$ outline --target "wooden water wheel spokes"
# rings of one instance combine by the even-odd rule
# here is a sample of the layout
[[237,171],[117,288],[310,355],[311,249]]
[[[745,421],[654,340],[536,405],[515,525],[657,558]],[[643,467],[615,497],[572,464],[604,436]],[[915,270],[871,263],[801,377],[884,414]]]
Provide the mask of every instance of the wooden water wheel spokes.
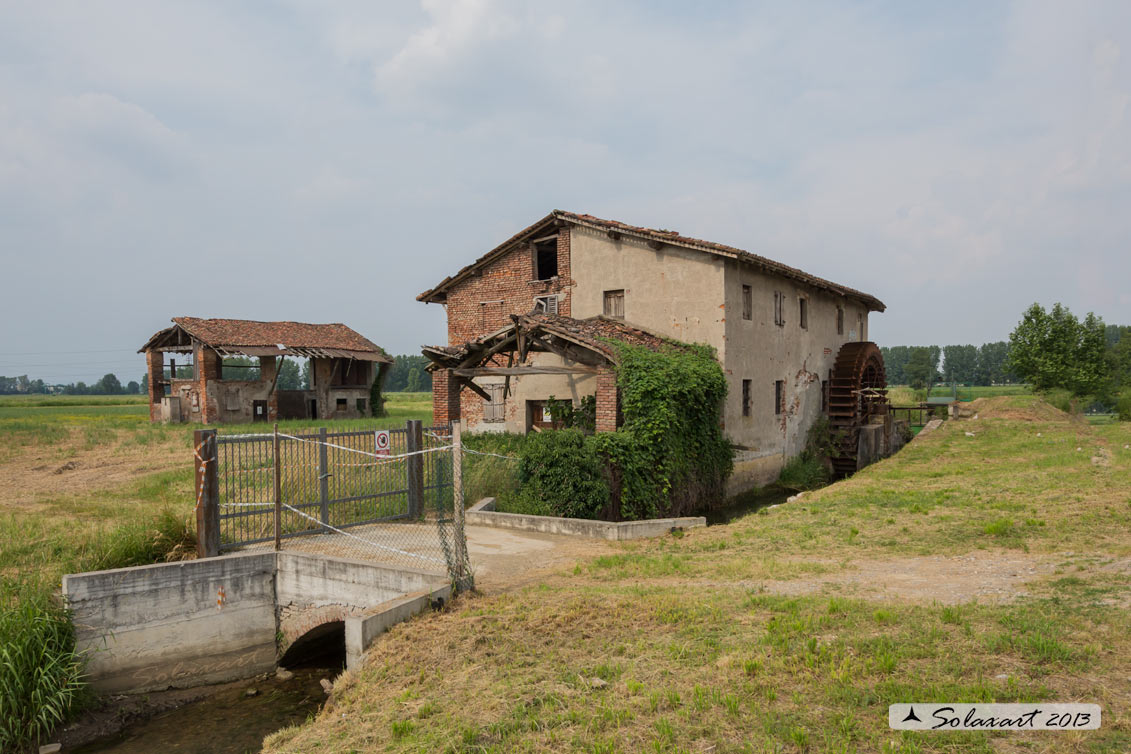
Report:
[[831,462],[837,477],[848,476],[857,470],[857,450],[860,427],[867,423],[871,415],[887,412],[886,375],[881,351],[874,342],[854,341],[843,345],[837,355],[829,387],[829,420],[832,430],[840,436]]

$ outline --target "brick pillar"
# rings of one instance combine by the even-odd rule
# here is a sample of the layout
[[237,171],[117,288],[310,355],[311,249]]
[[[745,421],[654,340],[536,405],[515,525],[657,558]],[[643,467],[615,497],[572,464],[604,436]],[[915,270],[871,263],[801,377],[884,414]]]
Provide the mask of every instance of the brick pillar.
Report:
[[616,384],[616,374],[611,370],[602,370],[597,377],[596,400],[596,415],[595,428],[597,432],[616,432],[619,409],[619,395]]
[[222,373],[222,360],[217,352],[202,345],[197,345],[195,357],[197,366],[201,421],[205,424],[220,422],[220,413],[219,409],[209,392],[209,381],[220,381]]
[[268,421],[276,421],[278,417],[278,389],[276,377],[276,370],[281,368],[283,359],[271,356],[266,357],[259,357],[260,371],[260,378],[263,383],[273,387],[267,398]]
[[444,425],[460,418],[460,386],[450,369],[438,369],[432,374],[433,396],[433,421],[435,425]]
[[163,378],[163,352],[155,350],[146,351],[148,393],[149,397],[149,409],[151,421],[161,421],[161,398],[164,394],[164,390],[160,382]]

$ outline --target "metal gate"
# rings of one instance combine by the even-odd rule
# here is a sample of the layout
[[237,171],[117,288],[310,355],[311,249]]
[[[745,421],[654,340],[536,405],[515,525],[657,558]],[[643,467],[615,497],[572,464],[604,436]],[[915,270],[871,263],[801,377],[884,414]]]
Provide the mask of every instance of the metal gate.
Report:
[[424,428],[420,421],[409,421],[404,428],[331,431],[325,428],[292,433],[222,434],[214,430],[197,430],[194,440],[197,457],[197,506],[198,550],[202,557],[265,543],[370,559],[433,570],[446,569],[457,583],[469,579],[462,519],[462,495],[455,494],[453,465],[459,433],[448,426]]

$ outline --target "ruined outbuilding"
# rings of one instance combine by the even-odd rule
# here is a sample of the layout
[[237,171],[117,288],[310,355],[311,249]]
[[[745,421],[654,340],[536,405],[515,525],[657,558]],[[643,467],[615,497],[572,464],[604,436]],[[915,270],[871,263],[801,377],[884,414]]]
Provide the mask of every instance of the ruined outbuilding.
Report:
[[[247,320],[175,317],[172,326],[154,334],[138,352],[146,354],[151,421],[215,424],[286,419],[329,419],[358,418],[371,415],[370,390],[393,360],[378,346],[344,324],[312,324],[286,321],[266,322]],[[309,359],[310,386],[300,390],[278,390],[278,375],[285,357]],[[224,358],[247,357],[253,363],[225,367]]]

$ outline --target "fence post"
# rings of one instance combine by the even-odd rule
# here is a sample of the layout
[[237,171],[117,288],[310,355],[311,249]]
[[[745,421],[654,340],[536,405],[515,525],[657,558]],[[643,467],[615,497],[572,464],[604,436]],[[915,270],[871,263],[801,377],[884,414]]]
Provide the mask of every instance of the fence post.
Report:
[[[408,500],[408,513],[410,518],[418,518],[422,516],[424,511],[423,490],[424,486],[423,477],[423,457],[419,455],[410,455],[406,460]],[[416,453],[423,449],[423,439],[422,422],[418,420],[407,420],[406,425],[406,453]]]
[[452,455],[453,513],[455,548],[456,582],[462,587],[468,576],[466,569],[468,562],[466,545],[464,497],[462,481],[462,444],[461,421],[457,419],[451,422],[452,441],[453,446],[451,451]]
[[281,550],[281,474],[280,451],[280,440],[278,430],[278,423],[274,423],[273,440],[274,489],[274,527],[275,551]]
[[[329,520],[329,477],[328,462],[327,429],[324,427],[319,429],[319,473],[320,519],[323,524],[327,524]],[[324,527],[323,531],[328,533],[330,531]]]
[[217,466],[217,430],[195,430],[193,439],[194,447],[195,486],[197,494],[196,515],[197,539],[197,557],[211,557],[219,555],[220,536],[218,471]]

